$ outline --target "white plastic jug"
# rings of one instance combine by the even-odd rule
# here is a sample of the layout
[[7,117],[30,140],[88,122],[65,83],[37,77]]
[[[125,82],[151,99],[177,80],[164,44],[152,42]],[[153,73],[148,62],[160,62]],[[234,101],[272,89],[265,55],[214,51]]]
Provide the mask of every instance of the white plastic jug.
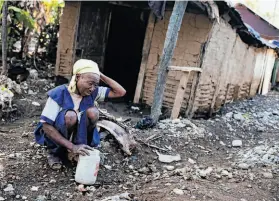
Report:
[[80,155],[78,160],[78,164],[76,169],[75,180],[77,182],[81,184],[90,185],[94,184],[97,178],[98,171],[99,169],[100,157],[100,153],[98,150],[94,149],[93,151],[89,150],[88,150],[90,154],[88,157],[88,155],[84,156]]

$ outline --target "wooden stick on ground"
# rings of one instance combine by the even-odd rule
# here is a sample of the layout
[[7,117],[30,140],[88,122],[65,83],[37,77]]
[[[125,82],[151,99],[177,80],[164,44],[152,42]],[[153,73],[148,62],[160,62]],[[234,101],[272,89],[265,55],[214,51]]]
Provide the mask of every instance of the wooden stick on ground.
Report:
[[155,145],[149,144],[146,142],[136,137],[135,136],[136,140],[137,141],[138,141],[143,144],[149,147],[164,151],[169,151],[169,150],[162,148],[159,147]]

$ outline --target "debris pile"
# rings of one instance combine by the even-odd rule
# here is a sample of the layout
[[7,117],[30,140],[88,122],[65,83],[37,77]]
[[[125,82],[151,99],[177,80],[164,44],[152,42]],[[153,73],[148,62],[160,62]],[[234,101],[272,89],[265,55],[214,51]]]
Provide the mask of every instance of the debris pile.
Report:
[[275,129],[279,128],[277,124],[279,117],[279,107],[278,98],[274,97],[267,102],[261,105],[262,97],[258,96],[251,100],[247,100],[235,103],[234,103],[229,107],[222,109],[226,112],[222,118],[225,122],[237,124],[250,130],[254,130],[258,132],[266,132],[269,128]]
[[0,86],[8,89],[15,93],[20,94],[22,93],[21,89],[21,85],[17,84],[16,82],[11,80],[11,79],[4,75],[0,75]]
[[205,134],[205,130],[203,127],[199,126],[199,127],[197,126],[188,119],[173,119],[175,120],[168,119],[164,119],[166,120],[161,120],[158,124],[158,128],[164,130],[163,132],[173,135],[175,137],[180,137],[184,135],[192,135],[198,138],[203,138]]
[[239,151],[238,156],[240,164],[241,163],[245,163],[251,166],[257,166],[255,165],[266,166],[271,165],[271,166],[279,164],[279,154],[278,156],[279,150],[279,143],[271,145],[272,144],[264,144],[257,146],[253,148],[249,148],[244,150]]

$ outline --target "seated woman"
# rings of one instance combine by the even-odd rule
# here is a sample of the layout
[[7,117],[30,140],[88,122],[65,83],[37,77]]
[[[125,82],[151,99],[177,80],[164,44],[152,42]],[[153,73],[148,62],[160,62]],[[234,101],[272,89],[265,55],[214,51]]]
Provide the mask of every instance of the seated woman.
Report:
[[[124,88],[118,83],[100,72],[97,64],[91,60],[81,59],[73,65],[73,75],[68,87],[64,84],[53,89],[48,92],[48,99],[40,118],[40,122],[35,131],[36,142],[42,145],[46,145],[49,151],[48,158],[48,162],[51,168],[56,169],[60,169],[62,166],[61,159],[67,152],[67,150],[76,154],[84,155],[89,154],[88,151],[94,149],[91,147],[99,147],[100,139],[97,129],[95,127],[99,117],[98,109],[94,106],[94,102],[103,101],[107,98],[115,98],[124,96],[126,92]],[[98,87],[100,79],[110,87]]]

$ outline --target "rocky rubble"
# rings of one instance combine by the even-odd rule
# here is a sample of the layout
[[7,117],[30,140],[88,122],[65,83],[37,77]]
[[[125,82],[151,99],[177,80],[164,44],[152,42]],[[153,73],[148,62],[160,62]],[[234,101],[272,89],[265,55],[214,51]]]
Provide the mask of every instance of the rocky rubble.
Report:
[[182,118],[180,119],[175,119],[173,120],[169,119],[161,120],[158,124],[158,128],[162,130],[163,130],[164,133],[168,135],[172,135],[174,137],[182,137],[188,135],[194,136],[198,138],[203,138],[205,134],[205,130],[203,127],[199,126],[200,127],[197,126],[188,119]]
[[[225,107],[221,113],[221,114],[225,115],[221,118],[226,122],[240,125],[250,130],[254,130],[260,132],[264,132],[270,129],[278,129],[279,113],[279,101],[278,103],[279,97],[270,95],[270,98],[264,99],[264,97],[258,96],[253,99],[249,100],[245,100],[238,102],[234,103],[227,107]],[[267,101],[264,103],[262,102]]]
[[[49,89],[56,87],[52,80],[41,79],[37,77],[35,72],[33,72],[31,77],[25,81],[18,84],[14,81],[4,75],[0,75],[0,106],[1,110],[0,112],[0,116],[3,120],[8,119],[14,119],[14,116],[21,115],[28,112],[31,116],[39,110],[42,110],[41,105],[44,105],[46,98],[46,93]],[[36,101],[34,101],[34,97],[36,97]]]
[[251,148],[248,148],[244,150],[239,151],[239,152],[237,155],[239,159],[237,160],[241,163],[245,163],[251,166],[260,165],[258,166],[278,165],[279,165],[279,144],[277,143],[273,144],[266,144],[262,143],[264,144]]

